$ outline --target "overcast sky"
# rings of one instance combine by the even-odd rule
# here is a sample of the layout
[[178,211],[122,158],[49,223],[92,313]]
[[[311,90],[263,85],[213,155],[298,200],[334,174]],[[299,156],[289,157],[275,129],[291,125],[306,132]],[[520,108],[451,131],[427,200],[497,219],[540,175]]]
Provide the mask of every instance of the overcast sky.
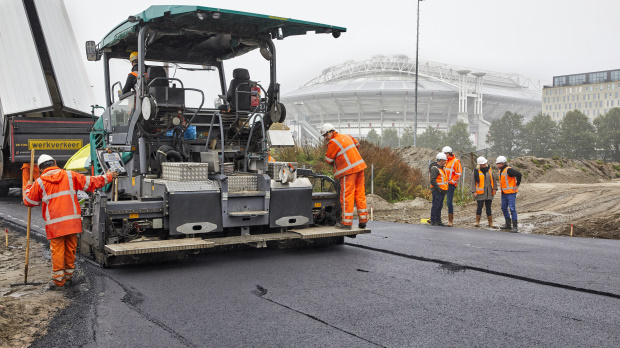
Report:
[[[543,84],[551,84],[552,76],[620,68],[619,54],[620,0],[591,0],[587,1],[563,0],[426,0],[420,3],[420,59],[498,72],[519,74]],[[358,1],[315,0],[311,1],[224,1],[218,0],[202,1],[114,0],[100,1],[64,0],[81,51],[86,40],[99,41],[116,25],[131,15],[141,12],[151,5],[179,4],[213,7],[272,15],[346,27],[347,32],[337,39],[324,34],[292,37],[276,42],[278,58],[278,77],[284,92],[293,90],[320,74],[323,69],[350,60],[366,60],[375,55],[405,54],[414,59],[416,38],[416,1],[385,0],[376,2]],[[229,77],[234,67],[244,67],[249,69],[253,79],[268,82],[268,65],[256,51],[226,65]],[[104,104],[102,62],[87,62],[84,54],[84,60],[98,103]],[[129,68],[128,61],[115,63],[112,68],[113,80],[124,80]],[[207,76],[204,81],[217,84],[213,76]],[[212,105],[213,95],[207,98],[207,107]]]

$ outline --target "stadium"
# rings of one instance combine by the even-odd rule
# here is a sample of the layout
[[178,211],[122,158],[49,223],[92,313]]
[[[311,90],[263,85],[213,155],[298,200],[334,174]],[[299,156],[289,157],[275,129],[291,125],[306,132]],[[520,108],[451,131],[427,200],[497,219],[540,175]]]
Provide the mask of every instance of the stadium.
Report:
[[[339,132],[364,139],[372,128],[380,134],[383,129],[396,128],[401,136],[404,128],[414,126],[415,104],[415,60],[403,55],[389,56],[377,56],[365,61],[350,61],[325,69],[321,75],[311,80],[298,89],[285,94],[282,98],[288,112],[287,123],[300,141],[319,141],[318,128],[325,122],[333,123]],[[485,147],[485,138],[492,120],[499,118],[507,111],[523,114],[527,121],[541,111],[541,85],[521,76],[420,60],[419,68],[417,133],[421,134],[429,126],[444,130],[460,120],[468,123],[472,141],[479,149]]]

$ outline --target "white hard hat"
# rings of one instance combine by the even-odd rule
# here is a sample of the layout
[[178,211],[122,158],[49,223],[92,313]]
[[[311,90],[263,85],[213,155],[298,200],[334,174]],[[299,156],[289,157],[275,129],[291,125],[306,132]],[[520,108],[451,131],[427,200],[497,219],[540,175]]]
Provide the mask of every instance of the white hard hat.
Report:
[[320,129],[320,134],[323,136],[329,132],[335,130],[335,128],[332,124],[328,123],[323,124]]
[[38,158],[37,165],[38,166],[39,166],[43,163],[48,161],[52,161],[54,160],[51,156],[44,154],[43,154]]
[[487,159],[482,156],[481,156],[477,158],[477,163],[478,165],[485,164],[488,162]]
[[437,160],[447,160],[447,156],[443,153],[438,153],[436,157]]
[[507,161],[506,157],[502,156],[498,156],[496,159],[496,164],[499,163],[506,163]]
[[444,148],[443,146],[442,152],[445,153],[452,153],[452,151],[451,147],[447,146],[445,146]]

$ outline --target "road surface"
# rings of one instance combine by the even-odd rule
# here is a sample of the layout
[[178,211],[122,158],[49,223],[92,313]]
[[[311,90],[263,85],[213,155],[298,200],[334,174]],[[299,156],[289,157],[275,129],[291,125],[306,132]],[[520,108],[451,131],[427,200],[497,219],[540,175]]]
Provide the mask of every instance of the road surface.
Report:
[[[495,231],[435,227],[371,221],[372,234],[346,240],[346,244],[312,250],[247,250],[202,255],[190,260],[162,265],[101,269],[87,262],[80,262],[76,284],[66,291],[73,304],[52,320],[48,335],[37,340],[32,347],[127,347],[138,346],[161,347],[402,347],[525,346],[564,347],[581,346],[616,347],[620,345],[620,270],[620,241],[518,234]],[[18,198],[0,201],[0,218],[18,223],[25,220],[25,208],[17,203]]]

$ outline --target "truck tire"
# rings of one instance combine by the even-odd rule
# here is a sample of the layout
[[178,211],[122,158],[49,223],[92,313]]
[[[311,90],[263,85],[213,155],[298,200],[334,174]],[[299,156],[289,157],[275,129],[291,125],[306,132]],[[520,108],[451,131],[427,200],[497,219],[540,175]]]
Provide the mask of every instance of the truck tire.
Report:
[[10,187],[8,184],[0,183],[0,197],[7,197],[9,192]]

